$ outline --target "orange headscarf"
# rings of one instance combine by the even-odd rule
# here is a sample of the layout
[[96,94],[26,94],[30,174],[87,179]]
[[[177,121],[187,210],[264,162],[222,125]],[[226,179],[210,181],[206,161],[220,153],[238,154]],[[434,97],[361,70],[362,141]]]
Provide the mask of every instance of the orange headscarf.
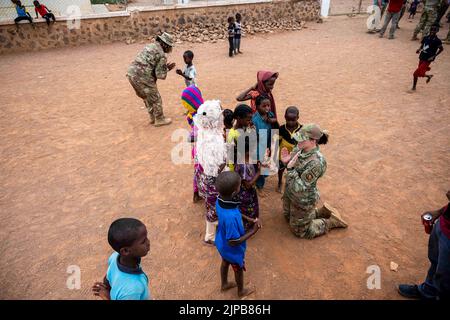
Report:
[[273,77],[278,78],[278,72],[264,71],[258,71],[257,74],[257,90],[260,95],[263,94],[268,96],[270,100],[271,104],[271,110],[274,114],[276,118],[277,115],[275,102],[272,93],[265,88],[264,82],[268,80]]

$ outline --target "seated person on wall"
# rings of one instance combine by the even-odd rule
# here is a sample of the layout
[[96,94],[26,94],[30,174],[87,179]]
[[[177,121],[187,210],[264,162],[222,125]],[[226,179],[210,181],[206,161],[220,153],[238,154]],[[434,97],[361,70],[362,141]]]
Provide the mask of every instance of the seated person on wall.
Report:
[[14,0],[16,1],[11,1],[15,4],[15,8],[18,16],[14,19],[14,21],[18,29],[18,23],[23,20],[27,20],[28,21],[34,26],[32,18],[28,12],[25,7],[19,0]]
[[52,19],[54,23],[56,19],[55,18],[54,14],[44,5],[35,0],[33,3],[35,7],[36,19],[38,18],[38,12],[46,21],[47,25],[50,25],[50,19]]

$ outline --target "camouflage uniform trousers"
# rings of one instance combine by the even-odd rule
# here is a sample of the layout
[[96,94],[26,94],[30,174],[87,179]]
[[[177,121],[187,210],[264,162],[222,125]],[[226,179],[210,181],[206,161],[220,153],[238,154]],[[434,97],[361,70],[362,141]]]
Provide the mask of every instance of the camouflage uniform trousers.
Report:
[[283,196],[283,212],[286,219],[289,222],[290,228],[294,235],[301,238],[312,239],[327,233],[329,229],[325,219],[319,217],[316,207],[316,203],[302,205],[300,206],[292,201],[287,196]]
[[450,42],[450,24],[449,26],[449,32],[448,30],[447,36],[445,40],[449,42]]
[[162,104],[162,100],[157,88],[156,82],[147,81],[144,83],[140,80],[138,76],[127,74],[127,78],[134,89],[137,96],[143,99],[151,120],[160,119],[164,119],[163,109]]
[[437,18],[437,9],[435,8],[427,8],[425,7],[420,19],[420,20],[415,29],[413,35],[415,38],[422,30],[423,36],[427,36],[429,33],[431,27],[436,20]]

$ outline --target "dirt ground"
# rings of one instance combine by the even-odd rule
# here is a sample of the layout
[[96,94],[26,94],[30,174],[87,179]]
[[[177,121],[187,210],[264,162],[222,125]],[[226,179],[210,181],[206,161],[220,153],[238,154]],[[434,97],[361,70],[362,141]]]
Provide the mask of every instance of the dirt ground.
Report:
[[[380,39],[365,32],[365,17],[333,17],[321,24],[311,23],[302,31],[268,34],[242,39],[243,55],[231,59],[227,57],[227,43],[183,45],[177,47],[168,59],[182,66],[182,52],[189,48],[194,51],[199,83],[206,99],[220,98],[224,107],[234,108],[236,94],[255,83],[257,69],[279,70],[280,76],[274,92],[281,120],[287,105],[300,106],[302,123],[316,122],[331,132],[330,143],[322,148],[329,168],[319,183],[322,199],[337,207],[351,226],[345,230],[337,230],[311,241],[294,238],[282,216],[280,195],[275,192],[276,177],[268,178],[267,197],[260,199],[263,228],[248,244],[246,280],[257,287],[251,299],[399,299],[395,286],[401,282],[420,282],[427,272],[427,238],[420,220],[422,211],[442,207],[446,202],[445,192],[449,189],[450,108],[450,45],[432,66],[433,80],[428,85],[420,78],[417,94],[407,94],[418,59],[415,51],[420,43],[409,41],[414,24],[403,20],[395,40]],[[0,164],[0,279],[2,299],[94,299],[90,291],[91,284],[104,276],[111,251],[106,238],[109,225],[116,218],[130,216],[139,218],[148,226],[152,252],[141,262],[150,279],[150,289],[154,299],[236,299],[235,291],[222,294],[219,290],[219,256],[215,249],[202,245],[204,205],[191,203],[192,165],[173,165],[170,151],[179,142],[170,140],[174,129],[187,128],[179,97],[185,82],[173,72],[159,85],[167,115],[175,120],[171,126],[156,128],[149,125],[146,111],[125,77],[127,67],[143,45],[110,44],[0,56],[1,155]],[[70,290],[66,287],[67,269],[71,264],[81,267],[81,290]],[[368,290],[366,268],[377,264],[381,270],[381,289]],[[391,260],[399,265],[397,273],[390,270]]]

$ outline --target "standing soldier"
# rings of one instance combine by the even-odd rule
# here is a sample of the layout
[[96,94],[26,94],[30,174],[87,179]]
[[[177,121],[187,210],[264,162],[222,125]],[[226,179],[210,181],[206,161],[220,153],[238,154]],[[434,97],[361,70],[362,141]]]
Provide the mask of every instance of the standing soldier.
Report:
[[150,117],[150,123],[157,127],[170,124],[172,122],[170,118],[165,118],[163,113],[162,100],[157,88],[156,83],[157,79],[165,80],[167,73],[175,67],[175,63],[167,63],[167,59],[164,53],[171,53],[173,46],[172,36],[165,32],[161,35],[158,35],[155,42],[148,45],[139,53],[128,69],[127,77],[138,96],[143,99]]
[[325,173],[327,165],[325,158],[321,153],[318,144],[327,144],[328,138],[328,134],[320,129],[318,125],[314,124],[310,124],[302,127],[294,137],[298,144],[290,155],[285,147],[281,152],[281,159],[283,163],[287,164],[286,185],[283,197],[283,209],[286,220],[289,222],[291,231],[298,237],[312,239],[326,233],[333,228],[346,228],[347,224],[340,216],[336,210],[325,203],[323,207],[319,209],[316,208],[316,204],[319,199],[319,192],[316,185],[318,180]]
[[450,44],[450,25],[449,27],[449,31],[448,31],[446,39],[442,42],[445,44]]
[[421,31],[424,38],[426,36],[429,34],[430,28],[433,25],[437,18],[439,6],[441,0],[426,0],[421,18],[414,31],[411,39],[412,41],[419,40],[417,36]]
[[440,24],[440,22],[442,18],[445,14],[450,5],[450,0],[441,0],[440,6],[439,7],[435,24],[439,24],[440,27],[442,27]]

